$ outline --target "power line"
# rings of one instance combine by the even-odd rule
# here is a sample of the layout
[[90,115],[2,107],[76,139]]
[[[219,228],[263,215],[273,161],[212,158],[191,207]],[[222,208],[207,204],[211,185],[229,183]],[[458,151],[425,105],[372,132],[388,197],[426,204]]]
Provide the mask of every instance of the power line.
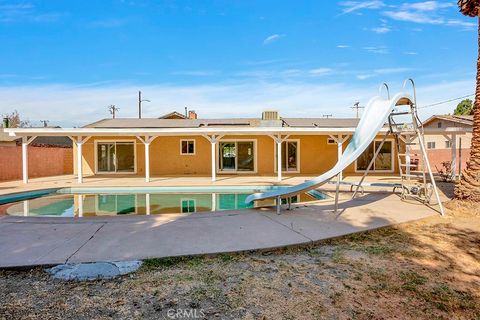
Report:
[[468,94],[470,95],[460,96],[462,97],[453,98],[448,100],[442,101],[428,105],[418,107],[418,109],[421,109],[435,106],[451,102],[458,100],[467,98],[476,95],[474,94]]

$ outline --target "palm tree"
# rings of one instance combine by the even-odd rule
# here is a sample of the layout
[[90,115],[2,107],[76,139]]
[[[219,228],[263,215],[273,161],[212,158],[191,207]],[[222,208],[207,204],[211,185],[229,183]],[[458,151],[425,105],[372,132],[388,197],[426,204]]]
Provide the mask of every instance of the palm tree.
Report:
[[[478,34],[478,51],[477,64],[476,85],[475,98],[473,110],[473,132],[471,144],[471,150],[470,159],[465,170],[464,171],[461,179],[455,188],[455,197],[458,199],[469,200],[477,202],[480,202],[480,21],[479,19]],[[480,2],[479,0],[458,0],[458,5],[461,13],[467,16],[474,17],[479,17]]]

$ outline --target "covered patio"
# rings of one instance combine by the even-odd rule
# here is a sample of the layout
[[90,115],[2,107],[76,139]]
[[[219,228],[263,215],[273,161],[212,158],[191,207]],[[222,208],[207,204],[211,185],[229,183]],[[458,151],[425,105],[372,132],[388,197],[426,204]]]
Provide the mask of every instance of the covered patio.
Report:
[[[337,159],[341,156],[346,145],[355,131],[354,127],[333,128],[317,127],[225,127],[214,128],[208,127],[200,127],[198,128],[154,128],[150,129],[140,128],[73,128],[69,129],[57,128],[15,128],[5,130],[10,136],[22,138],[22,155],[23,183],[29,184],[28,159],[28,145],[38,136],[67,136],[73,141],[76,152],[74,161],[76,169],[76,184],[82,184],[87,175],[90,182],[97,181],[114,180],[116,184],[125,182],[119,182],[123,175],[105,175],[95,174],[94,179],[84,173],[83,168],[84,159],[83,146],[91,139],[97,137],[107,137],[118,138],[133,137],[134,141],[144,146],[144,178],[141,182],[137,179],[132,179],[136,185],[143,182],[153,186],[159,181],[170,181],[167,183],[191,183],[193,176],[187,175],[167,175],[160,177],[151,175],[151,165],[152,157],[162,156],[157,154],[152,154],[150,146],[157,139],[164,137],[192,137],[204,139],[210,144],[210,172],[209,179],[205,179],[204,175],[194,175],[203,184],[219,181],[228,181],[228,174],[218,175],[218,149],[223,137],[265,136],[272,139],[275,147],[274,168],[284,168],[285,162],[282,152],[282,146],[290,137],[307,136],[326,136],[337,146]],[[275,177],[263,177],[264,175],[254,172],[250,175],[239,177],[238,181],[258,181],[259,177],[268,183],[281,183],[292,184],[304,181],[306,178],[314,176],[297,172],[290,173],[283,170],[275,170]],[[454,175],[457,161],[457,153],[456,136],[469,132],[463,128],[450,127],[441,129],[425,129],[425,135],[443,135],[447,140],[452,141],[451,148],[452,175]],[[406,131],[400,137],[405,149],[407,163],[406,172],[410,173],[410,157],[414,138]],[[388,128],[384,127],[378,134],[383,135],[387,132]],[[322,150],[315,150],[320,158],[322,155]],[[292,175],[299,178],[292,180]],[[387,173],[381,174],[387,176],[392,174]],[[322,170],[326,168],[317,171],[319,175]],[[66,184],[72,184],[70,180]]]
[[[157,139],[163,137],[194,137],[208,140],[210,147],[210,159],[211,163],[210,180],[214,182],[218,180],[218,152],[219,144],[224,137],[266,136],[272,139],[275,146],[275,168],[282,168],[286,165],[282,152],[282,146],[291,136],[326,136],[337,145],[337,156],[340,157],[349,138],[353,135],[355,128],[315,128],[283,127],[213,128],[164,128],[158,129],[124,128],[120,129],[78,128],[69,129],[53,128],[25,128],[5,129],[12,136],[22,138],[22,154],[23,184],[29,183],[28,164],[28,146],[37,136],[67,136],[73,141],[76,152],[75,159],[75,165],[77,184],[83,183],[85,176],[83,169],[84,156],[83,147],[90,139],[97,137],[106,137],[119,138],[123,137],[134,138],[136,143],[141,143],[144,147],[144,182],[150,183],[152,179],[151,170],[151,163],[152,155],[150,146]],[[276,182],[282,182],[284,178],[284,170],[275,169],[276,175]],[[384,133],[388,130],[384,128],[380,133]]]

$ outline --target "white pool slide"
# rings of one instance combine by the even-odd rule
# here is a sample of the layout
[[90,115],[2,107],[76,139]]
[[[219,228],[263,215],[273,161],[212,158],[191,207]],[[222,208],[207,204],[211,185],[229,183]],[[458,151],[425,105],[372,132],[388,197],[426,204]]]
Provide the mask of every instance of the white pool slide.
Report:
[[376,137],[378,133],[386,123],[391,112],[392,112],[399,101],[407,99],[410,101],[414,101],[412,97],[408,94],[402,92],[397,94],[391,99],[386,99],[378,96],[371,99],[367,105],[351,140],[340,158],[333,168],[323,174],[305,182],[294,186],[266,192],[253,194],[247,197],[245,202],[249,203],[253,201],[274,198],[285,198],[309,191],[318,187],[326,183],[337,175],[355,161],[368,147]]

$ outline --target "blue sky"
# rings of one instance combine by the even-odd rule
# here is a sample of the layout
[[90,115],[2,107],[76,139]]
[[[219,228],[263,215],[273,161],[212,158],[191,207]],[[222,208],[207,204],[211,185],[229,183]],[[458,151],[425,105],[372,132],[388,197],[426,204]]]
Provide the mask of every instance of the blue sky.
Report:
[[[390,83],[393,91],[399,90],[404,77],[413,77],[418,83],[419,104],[426,104],[472,93],[474,88],[476,52],[476,20],[457,13],[456,1],[175,1],[133,0],[79,1],[0,1],[0,114],[16,109],[34,124],[43,119],[65,126],[77,126],[108,116],[106,106],[113,103],[120,107],[120,117],[133,117],[136,113],[136,93],[140,88],[152,102],[145,105],[145,115],[153,117],[188,106],[204,117],[259,116],[262,110],[277,109],[285,116],[320,116],[330,114],[340,117],[351,117],[355,114],[348,108],[356,101],[365,104],[383,81]],[[421,116],[449,112],[454,107],[450,104],[423,110]]]

